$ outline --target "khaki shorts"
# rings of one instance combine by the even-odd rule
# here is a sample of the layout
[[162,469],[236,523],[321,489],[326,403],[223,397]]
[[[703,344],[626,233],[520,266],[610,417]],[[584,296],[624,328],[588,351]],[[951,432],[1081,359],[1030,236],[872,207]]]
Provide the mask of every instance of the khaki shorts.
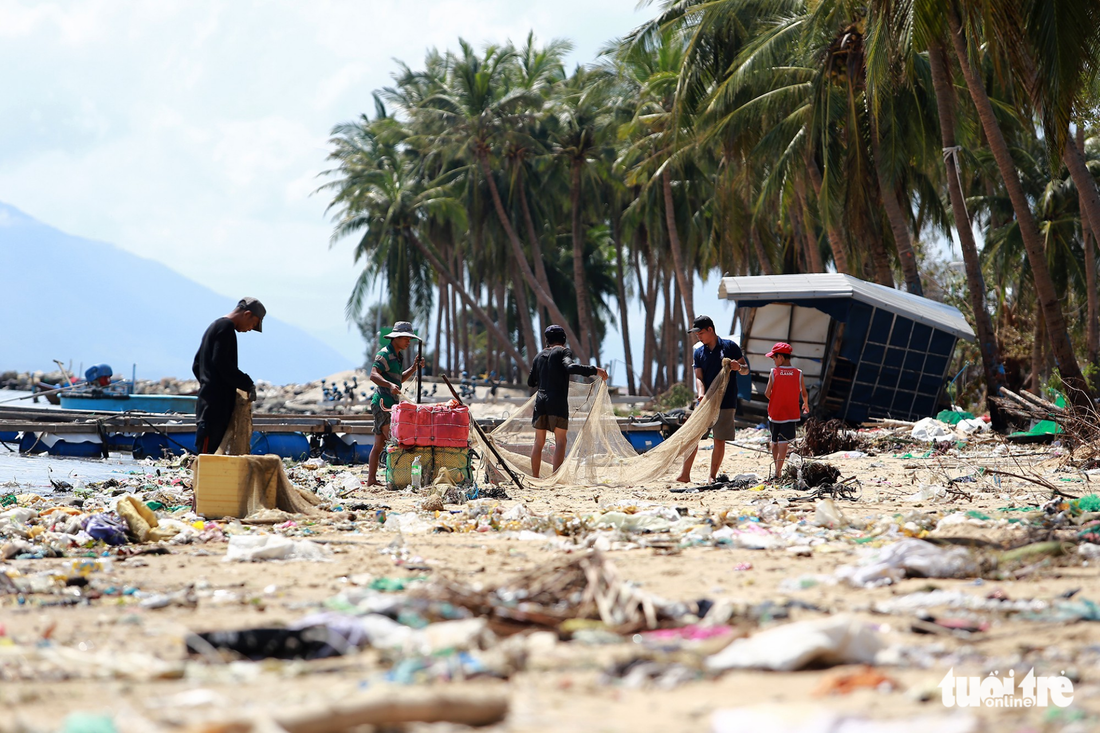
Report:
[[563,417],[551,415],[541,415],[534,419],[532,423],[535,430],[543,430],[552,431],[558,429],[568,429],[569,421],[567,417]]
[[718,418],[711,428],[713,438],[717,441],[731,441],[735,440],[735,416],[736,412],[735,408],[729,408],[727,409],[721,409]]

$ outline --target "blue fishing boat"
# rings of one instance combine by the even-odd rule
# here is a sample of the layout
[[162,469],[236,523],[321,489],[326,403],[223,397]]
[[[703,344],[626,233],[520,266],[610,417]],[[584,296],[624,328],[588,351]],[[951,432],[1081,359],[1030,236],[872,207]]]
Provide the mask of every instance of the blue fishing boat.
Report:
[[195,414],[197,397],[188,395],[134,394],[134,380],[112,381],[113,371],[109,365],[102,364],[91,367],[85,371],[85,381],[60,393],[61,406],[66,409],[121,412],[130,411],[161,413]]

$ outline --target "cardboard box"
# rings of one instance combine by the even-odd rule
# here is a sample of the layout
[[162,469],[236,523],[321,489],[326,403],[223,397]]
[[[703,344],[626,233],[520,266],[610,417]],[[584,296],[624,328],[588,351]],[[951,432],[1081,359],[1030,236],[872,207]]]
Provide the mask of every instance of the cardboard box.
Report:
[[277,472],[257,470],[259,462],[275,460],[282,467],[278,456],[236,456],[203,454],[197,457],[194,466],[194,489],[197,513],[209,518],[226,517],[246,517],[251,509],[276,506],[278,486]]

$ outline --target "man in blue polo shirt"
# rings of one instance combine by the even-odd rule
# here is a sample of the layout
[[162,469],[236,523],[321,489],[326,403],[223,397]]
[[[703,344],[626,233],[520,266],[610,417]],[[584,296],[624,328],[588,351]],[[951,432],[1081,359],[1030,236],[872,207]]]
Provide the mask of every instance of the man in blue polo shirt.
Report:
[[[734,342],[717,336],[712,319],[704,314],[696,317],[689,332],[695,334],[701,344],[695,349],[693,360],[697,400],[701,401],[713,381],[721,372],[723,359],[727,358],[731,360],[730,370],[736,368],[739,374],[749,374],[749,369],[741,348]],[[726,388],[718,419],[711,428],[714,441],[710,470],[710,482],[714,482],[719,472],[724,455],[726,442],[735,439],[735,414],[737,403],[737,388]],[[692,465],[698,449],[691,452],[685,460],[678,481],[689,482]]]

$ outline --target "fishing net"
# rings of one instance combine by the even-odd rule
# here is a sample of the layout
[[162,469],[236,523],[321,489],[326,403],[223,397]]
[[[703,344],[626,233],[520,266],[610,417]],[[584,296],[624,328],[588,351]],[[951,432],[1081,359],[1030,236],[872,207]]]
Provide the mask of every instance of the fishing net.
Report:
[[[567,434],[567,454],[559,470],[551,474],[554,443],[553,431],[548,431],[539,478],[532,475],[531,455],[535,436],[532,421],[535,395],[487,435],[506,464],[532,487],[545,488],[564,485],[635,485],[659,480],[672,471],[680,472],[682,462],[717,420],[729,378],[729,360],[724,360],[724,366],[686,422],[670,437],[648,452],[639,455],[624,436],[619,426],[606,383],[598,378],[591,384],[571,382],[569,397],[569,422]],[[497,458],[476,432],[472,433],[485,459],[495,463]]]

